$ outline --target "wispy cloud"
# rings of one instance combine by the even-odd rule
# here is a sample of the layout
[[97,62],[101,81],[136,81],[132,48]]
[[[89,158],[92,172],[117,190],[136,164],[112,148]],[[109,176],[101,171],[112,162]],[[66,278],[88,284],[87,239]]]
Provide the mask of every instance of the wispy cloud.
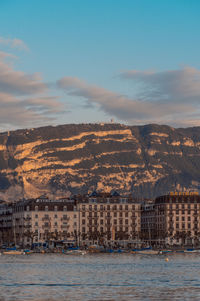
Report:
[[[162,100],[157,96],[160,91],[154,90],[149,84],[149,94],[145,95],[142,91],[138,97],[132,98],[113,92],[97,86],[87,84],[86,82],[78,78],[64,77],[57,82],[57,86],[69,94],[68,95],[81,97],[89,103],[98,105],[98,107],[109,115],[117,117],[120,121],[126,121],[137,124],[156,122],[161,123],[167,123],[174,124],[174,117],[178,121],[178,116],[181,114],[185,115],[194,113],[196,108],[194,103],[184,101],[174,102],[171,100],[166,101],[167,86],[165,90],[165,96]],[[145,76],[151,76],[150,73],[146,73],[139,74],[137,78],[145,78]],[[127,78],[127,75],[123,74],[123,78]]]
[[12,39],[8,38],[0,37],[0,45],[6,46],[20,50],[28,51],[29,49],[27,45],[21,40],[16,38]]
[[10,59],[13,59],[14,55],[4,52],[0,52],[0,126],[2,129],[9,128],[37,126],[49,123],[56,119],[56,114],[61,113],[64,109],[59,97],[49,95],[49,89],[47,84],[43,80],[40,74],[27,74],[21,71],[15,70],[15,69]]
[[131,80],[134,83],[139,83],[141,89],[137,96],[141,99],[145,99],[164,103],[194,103],[192,104],[199,103],[200,97],[200,70],[190,67],[186,67],[178,70],[172,70],[160,72],[143,71],[132,70],[125,72],[121,73],[120,76],[121,79]]

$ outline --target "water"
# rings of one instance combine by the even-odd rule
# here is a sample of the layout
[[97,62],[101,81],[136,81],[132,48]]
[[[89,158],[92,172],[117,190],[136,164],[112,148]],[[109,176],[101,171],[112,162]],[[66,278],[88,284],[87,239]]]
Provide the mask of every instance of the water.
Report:
[[39,301],[70,300],[93,300],[97,301],[104,300],[114,301],[118,300],[122,301],[133,300],[200,300],[200,254],[176,254],[168,256],[169,260],[167,263],[164,256],[148,255],[122,254],[97,254],[81,256],[77,256],[60,254],[34,254],[30,255],[4,255],[0,256],[0,301],[22,301],[35,300]]

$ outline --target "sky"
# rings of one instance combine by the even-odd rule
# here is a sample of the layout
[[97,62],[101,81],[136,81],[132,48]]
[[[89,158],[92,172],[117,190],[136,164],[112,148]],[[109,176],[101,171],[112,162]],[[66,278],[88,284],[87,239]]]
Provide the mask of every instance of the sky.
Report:
[[169,125],[173,127],[179,127],[200,126],[200,62],[199,58],[200,48],[200,20],[199,16],[200,6],[200,0],[169,0],[165,1],[157,0],[83,0],[0,0],[0,131],[4,131],[22,128],[32,128],[42,126],[75,123],[117,122],[130,125],[140,125],[153,123]]

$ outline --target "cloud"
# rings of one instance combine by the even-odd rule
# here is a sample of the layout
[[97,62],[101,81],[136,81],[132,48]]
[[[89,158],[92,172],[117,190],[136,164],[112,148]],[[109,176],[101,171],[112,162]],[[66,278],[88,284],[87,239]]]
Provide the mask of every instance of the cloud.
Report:
[[21,40],[16,38],[12,39],[8,38],[0,37],[0,45],[6,46],[20,50],[28,51],[29,49],[27,45]]
[[160,72],[143,71],[132,70],[125,72],[121,73],[120,76],[121,79],[131,80],[134,83],[140,83],[140,91],[137,96],[141,99],[145,99],[162,103],[189,103],[195,104],[199,103],[200,97],[200,70],[190,67],[186,67],[178,70],[172,70]]
[[21,96],[44,92],[46,89],[47,91],[47,87],[42,81],[42,77],[38,74],[26,74],[23,72],[14,70],[13,66],[9,63],[5,61],[5,57],[6,58],[10,57],[10,54],[0,53],[0,91],[7,93],[10,93]]
[[[167,101],[160,100],[159,98],[147,97],[142,97],[140,94],[138,97],[130,98],[124,95],[119,94],[105,89],[97,86],[87,84],[86,82],[77,78],[69,77],[65,77],[57,81],[57,86],[65,91],[69,95],[73,96],[77,96],[83,98],[88,102],[92,104],[96,104],[99,108],[101,110],[105,112],[111,116],[115,116],[122,121],[126,121],[137,124],[150,123],[173,123],[175,115],[176,117],[176,121],[181,112],[184,115],[189,113],[192,114],[195,112],[195,108],[194,104],[189,103],[185,102],[171,102],[171,104]],[[144,78],[151,75],[148,73],[141,73],[136,77]],[[149,94],[157,96],[158,91],[154,91],[149,88]]]
[[51,123],[56,119],[56,115],[65,111],[59,97],[49,95],[50,91],[48,85],[43,80],[40,74],[27,74],[21,71],[16,71],[10,59],[16,58],[13,55],[5,52],[0,52],[0,125],[1,129],[9,129],[19,127],[27,127],[38,126]]

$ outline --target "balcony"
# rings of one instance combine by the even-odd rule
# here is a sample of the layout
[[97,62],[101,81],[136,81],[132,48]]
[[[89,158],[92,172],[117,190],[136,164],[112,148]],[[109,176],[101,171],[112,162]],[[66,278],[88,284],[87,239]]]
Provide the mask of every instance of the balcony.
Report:
[[69,227],[69,225],[61,225],[61,229],[68,229]]
[[49,217],[45,216],[47,217],[43,217],[42,220],[43,221],[50,221],[52,219],[48,216]]
[[50,224],[48,225],[44,225],[43,224],[42,229],[49,230],[50,228]]
[[70,219],[70,217],[66,217],[68,218],[61,218],[61,221],[66,221],[67,223]]

